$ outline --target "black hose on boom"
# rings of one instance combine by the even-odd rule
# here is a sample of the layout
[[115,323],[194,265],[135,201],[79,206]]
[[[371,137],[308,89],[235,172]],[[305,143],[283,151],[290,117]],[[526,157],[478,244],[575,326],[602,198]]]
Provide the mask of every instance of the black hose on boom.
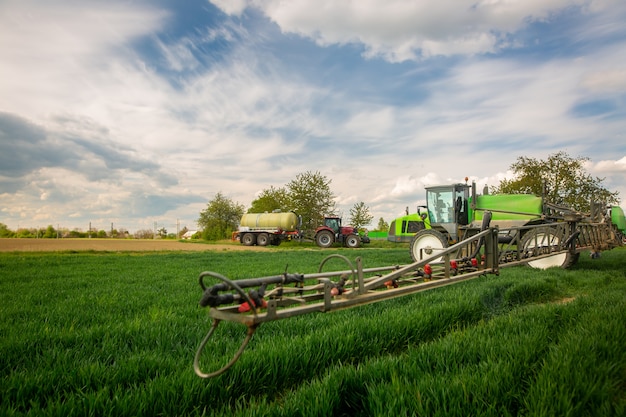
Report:
[[[199,302],[200,306],[204,307],[208,306],[215,307],[225,304],[231,304],[237,300],[241,303],[247,301],[233,294],[218,294],[221,292],[234,290],[233,285],[236,285],[239,289],[251,287],[260,287],[264,290],[268,284],[279,284],[304,283],[304,274],[290,274],[286,273],[274,276],[259,278],[237,280],[232,282],[232,284],[225,282],[219,283],[209,287],[205,286],[203,280],[204,274],[200,274],[200,285],[204,291],[200,301]],[[258,298],[258,291],[254,291],[252,296]]]

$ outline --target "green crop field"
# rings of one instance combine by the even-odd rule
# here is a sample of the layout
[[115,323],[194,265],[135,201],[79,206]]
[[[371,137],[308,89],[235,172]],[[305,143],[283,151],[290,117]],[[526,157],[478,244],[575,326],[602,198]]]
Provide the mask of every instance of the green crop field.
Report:
[[[625,416],[626,408],[626,248],[615,249],[594,260],[584,253],[574,269],[540,271],[525,267],[504,268],[499,276],[491,275],[443,288],[339,312],[314,314],[261,325],[239,361],[222,376],[204,381],[193,373],[193,356],[210,323],[207,310],[198,307],[201,291],[196,279],[202,271],[216,271],[232,279],[275,275],[284,272],[313,273],[330,252],[363,259],[365,268],[411,262],[406,247],[348,250],[274,250],[266,252],[220,252],[106,253],[92,252],[0,253],[0,415],[48,416],[184,416],[207,415],[272,416],[479,416]],[[242,341],[246,328],[227,322],[219,327],[201,360],[204,370],[217,369],[230,359]]]

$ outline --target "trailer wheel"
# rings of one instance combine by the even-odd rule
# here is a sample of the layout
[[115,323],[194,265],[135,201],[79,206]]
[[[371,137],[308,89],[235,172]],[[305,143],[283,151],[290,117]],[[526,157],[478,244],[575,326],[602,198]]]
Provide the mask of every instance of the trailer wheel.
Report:
[[346,247],[351,248],[358,248],[360,245],[361,241],[358,235],[351,234],[346,237],[345,242]]
[[[410,243],[409,248],[410,254],[414,262],[417,262],[429,257],[443,249],[447,248],[448,244],[447,240],[443,234],[433,229],[424,229],[426,230],[421,230],[414,235]],[[432,262],[438,262],[442,259],[440,257],[433,260]]]
[[256,238],[254,234],[250,233],[244,233],[241,237],[241,243],[246,246],[253,246],[256,242]]
[[269,237],[267,233],[261,233],[257,235],[257,245],[260,246],[267,246],[269,243]]
[[334,242],[334,236],[330,231],[326,230],[322,230],[316,235],[315,239],[317,246],[318,246],[322,248],[327,248],[331,246]]
[[[529,230],[523,237],[521,243],[522,250],[531,256],[549,252],[554,249],[558,249],[561,241],[560,237],[552,228]],[[566,269],[574,265],[579,260],[579,253],[573,253],[565,252],[542,258],[528,261],[527,264],[531,267],[539,269],[546,269],[552,267],[558,267]]]

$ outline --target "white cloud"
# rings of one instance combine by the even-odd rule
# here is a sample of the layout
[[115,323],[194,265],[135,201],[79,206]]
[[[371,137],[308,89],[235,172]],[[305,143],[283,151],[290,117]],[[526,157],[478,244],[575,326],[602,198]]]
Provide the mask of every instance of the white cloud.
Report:
[[615,174],[626,173],[626,156],[625,156],[618,160],[604,160],[596,162],[588,161],[586,165],[588,170],[591,172],[602,174],[604,175],[609,174]]
[[3,29],[3,34],[0,43],[4,52],[3,58],[11,57],[43,62],[47,59],[51,59],[55,62],[100,52],[104,49],[125,44],[128,40],[151,31],[167,16],[164,12],[153,9],[143,8],[137,5],[123,5],[115,2],[107,3],[88,1],[58,2],[42,2],[31,0],[5,0],[0,6],[0,19]]
[[593,92],[597,92],[601,93],[608,92],[612,93],[619,92],[626,92],[626,69],[612,69],[608,70],[597,70],[583,75],[582,86]]
[[149,96],[132,94],[137,89],[128,70],[135,64],[129,45],[137,37],[154,32],[168,16],[164,12],[131,5],[124,7],[116,3],[86,2],[39,2],[26,0],[3,2],[0,6],[0,25],[2,32],[0,39],[0,48],[3,52],[0,67],[0,95],[12,98],[10,107],[3,105],[2,109],[15,113],[35,115],[40,119],[53,112],[60,113],[77,109],[85,110],[115,102],[149,102]]
[[208,0],[212,3],[219,8],[225,13],[229,15],[240,16],[247,7],[249,2],[246,0]]
[[397,197],[401,197],[405,195],[414,193],[417,190],[421,189],[424,185],[418,180],[420,179],[415,178],[410,175],[406,175],[396,179],[395,185],[390,192],[391,195]]
[[343,129],[346,133],[350,133],[357,137],[372,137],[379,138],[384,137],[392,131],[395,124],[394,115],[394,110],[390,107],[383,107],[376,109],[363,109],[363,111],[356,109],[355,114],[350,117],[344,124]]
[[495,0],[441,0],[436,2],[395,0],[338,1],[334,0],[295,0],[287,2],[280,0],[249,0],[246,5],[243,0],[232,3],[214,0],[215,4],[227,13],[240,15],[246,6],[258,8],[280,27],[283,32],[296,34],[313,39],[320,45],[343,44],[362,44],[365,48],[364,55],[368,57],[381,57],[392,62],[416,59],[438,55],[445,56],[459,54],[467,55],[488,53],[511,45],[507,36],[535,21],[549,20],[553,14],[571,7],[581,7],[595,11],[601,10],[605,1],[573,0],[533,0],[517,1]]

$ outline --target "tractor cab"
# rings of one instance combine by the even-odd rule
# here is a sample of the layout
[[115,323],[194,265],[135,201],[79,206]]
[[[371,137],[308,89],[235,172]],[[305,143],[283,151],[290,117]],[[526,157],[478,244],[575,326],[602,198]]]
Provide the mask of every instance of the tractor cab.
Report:
[[426,195],[428,219],[432,229],[438,229],[448,235],[453,242],[458,240],[458,227],[468,225],[468,204],[470,189],[470,185],[458,183],[450,185],[426,187]]
[[329,228],[333,230],[335,234],[339,233],[341,228],[341,218],[337,217],[325,217],[324,220],[324,225]]

